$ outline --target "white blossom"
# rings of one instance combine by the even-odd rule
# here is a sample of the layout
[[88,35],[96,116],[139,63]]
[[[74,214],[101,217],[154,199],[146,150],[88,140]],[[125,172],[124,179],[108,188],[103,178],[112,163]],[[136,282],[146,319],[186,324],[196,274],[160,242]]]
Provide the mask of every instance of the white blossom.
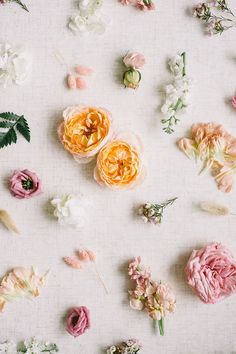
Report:
[[0,44],[0,84],[4,87],[14,84],[20,85],[24,83],[28,76],[30,68],[30,61],[28,56],[25,51],[20,50],[16,50],[12,48],[10,44]]
[[70,194],[71,195],[66,195],[61,198],[56,198],[51,200],[51,204],[54,208],[53,214],[57,218],[59,223],[63,225],[67,225],[72,226],[78,229],[82,229],[88,221],[88,213],[86,209],[89,205],[88,200],[82,196],[78,195],[74,195]]
[[17,354],[17,350],[16,345],[14,342],[10,341],[7,341],[3,343],[0,343],[0,354],[4,354],[2,353],[9,354]]
[[103,34],[105,31],[107,23],[109,22],[107,18],[102,14],[100,10],[102,6],[103,0],[80,0],[79,5],[78,12],[70,17],[68,26],[73,32],[81,34],[87,32],[99,34]]

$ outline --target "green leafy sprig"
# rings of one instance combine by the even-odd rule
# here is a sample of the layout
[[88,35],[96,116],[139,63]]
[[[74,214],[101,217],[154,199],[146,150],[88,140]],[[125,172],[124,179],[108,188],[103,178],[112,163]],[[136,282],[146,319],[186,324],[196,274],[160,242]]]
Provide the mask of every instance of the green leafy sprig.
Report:
[[0,148],[10,145],[17,142],[17,130],[29,143],[30,141],[30,129],[28,125],[27,121],[23,115],[21,116],[15,114],[10,112],[5,112],[0,114]]
[[143,205],[139,208],[139,214],[142,218],[145,223],[149,222],[155,225],[157,224],[161,224],[163,216],[164,209],[168,206],[173,204],[178,198],[176,197],[171,199],[170,199],[160,204],[157,204],[147,203]]

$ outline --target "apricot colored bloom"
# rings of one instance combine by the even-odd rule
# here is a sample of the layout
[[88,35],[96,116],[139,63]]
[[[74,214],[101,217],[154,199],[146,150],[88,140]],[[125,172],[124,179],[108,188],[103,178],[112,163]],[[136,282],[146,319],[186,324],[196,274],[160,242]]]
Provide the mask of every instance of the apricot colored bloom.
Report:
[[224,192],[229,192],[232,190],[233,182],[233,175],[236,169],[236,138],[227,132],[222,125],[220,125],[213,123],[201,123],[191,126],[190,138],[183,138],[178,141],[178,147],[190,158],[199,159],[202,163],[202,170],[209,168],[214,176],[219,189]]
[[111,117],[109,112],[104,109],[100,108],[81,106],[73,106],[67,108],[63,113],[64,120],[60,125],[58,131],[59,138],[66,150],[67,150],[73,155],[77,162],[84,163],[90,162],[98,152],[108,141],[111,135]]
[[213,304],[227,297],[236,292],[236,261],[229,250],[226,247],[219,243],[212,243],[199,250],[193,250],[185,269],[188,284],[192,287],[198,297],[205,303],[209,303]]
[[35,297],[39,296],[39,291],[40,287],[44,285],[46,277],[46,274],[41,277],[37,275],[33,269],[19,267],[14,269],[5,275],[1,281],[0,286],[0,312],[4,309],[6,302],[10,302],[18,298],[23,297]]
[[139,142],[135,136],[132,134],[126,136],[122,135],[118,136],[112,141],[105,145],[100,151],[97,158],[97,165],[95,169],[94,175],[95,179],[99,184],[108,186],[113,189],[119,189],[123,190],[131,188],[138,184],[142,183],[145,176],[145,170],[141,158],[141,154],[140,150],[138,146]]

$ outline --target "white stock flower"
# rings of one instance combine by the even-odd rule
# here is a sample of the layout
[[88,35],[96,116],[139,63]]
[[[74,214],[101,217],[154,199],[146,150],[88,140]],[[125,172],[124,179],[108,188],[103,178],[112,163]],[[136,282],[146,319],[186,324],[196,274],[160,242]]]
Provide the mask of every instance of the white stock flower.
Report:
[[2,353],[9,354],[17,354],[17,350],[16,345],[14,342],[10,341],[7,341],[3,343],[0,343],[0,354],[4,354]]
[[109,21],[101,14],[100,9],[104,0],[80,0],[79,5],[79,12],[71,16],[69,22],[68,26],[73,32],[82,34],[86,32],[94,33],[98,34],[102,34],[105,32],[106,26]]
[[51,200],[51,204],[54,208],[53,215],[57,218],[59,223],[63,225],[67,225],[72,226],[78,229],[82,229],[88,221],[88,213],[86,209],[89,205],[87,199],[82,196],[78,195],[74,195],[70,194],[62,197],[63,198],[56,198]]
[[170,71],[176,76],[182,76],[183,71],[184,67],[184,65],[182,55],[178,54],[177,55],[170,59],[168,63],[169,65]]
[[15,50],[8,44],[0,44],[0,83],[4,88],[10,85],[15,84],[22,85],[25,81],[29,73],[30,65],[30,61],[27,55],[24,51],[20,50],[19,51]]

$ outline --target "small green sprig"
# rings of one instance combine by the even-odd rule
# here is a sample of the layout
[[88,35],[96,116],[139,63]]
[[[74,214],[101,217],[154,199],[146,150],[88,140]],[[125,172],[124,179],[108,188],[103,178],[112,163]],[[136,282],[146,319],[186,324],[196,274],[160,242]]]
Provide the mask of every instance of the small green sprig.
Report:
[[21,8],[28,12],[29,12],[29,11],[26,5],[19,0],[10,0],[16,3],[21,6]]
[[148,203],[145,204],[140,207],[138,212],[142,219],[145,223],[149,222],[156,225],[157,224],[161,224],[163,216],[164,209],[168,206],[173,204],[178,198],[176,197],[171,199],[170,199],[160,204],[156,204]]
[[9,112],[5,112],[0,114],[0,148],[10,145],[17,142],[17,130],[29,143],[30,141],[30,129],[28,125],[27,121],[23,115],[21,116]]

